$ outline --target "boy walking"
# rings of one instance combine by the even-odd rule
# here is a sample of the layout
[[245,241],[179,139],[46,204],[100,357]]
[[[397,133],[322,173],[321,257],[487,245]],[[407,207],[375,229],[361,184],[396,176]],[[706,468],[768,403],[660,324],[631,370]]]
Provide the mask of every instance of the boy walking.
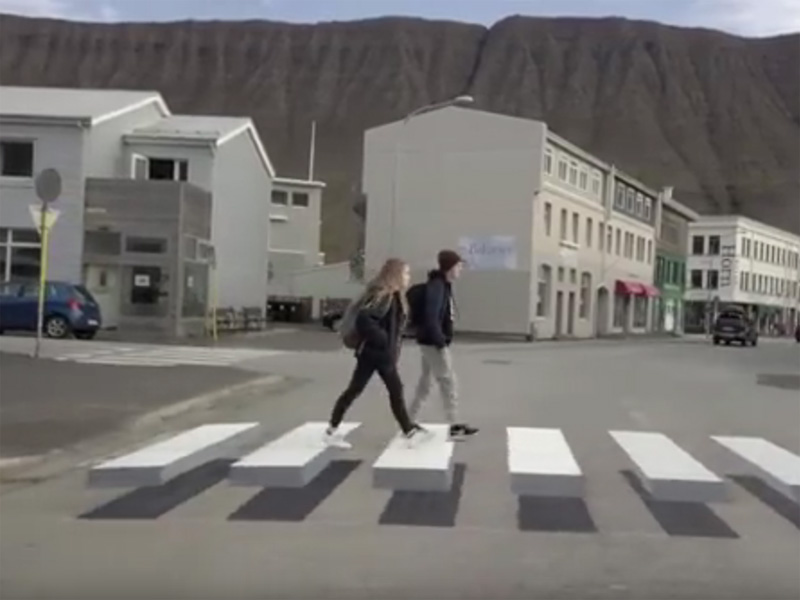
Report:
[[[453,250],[441,250],[438,255],[438,270],[431,271],[416,306],[412,308],[412,318],[416,328],[417,340],[421,353],[421,375],[417,385],[415,394],[409,408],[409,416],[414,419],[430,393],[433,379],[437,381],[444,407],[445,415],[450,425],[450,438],[456,441],[477,433],[478,429],[460,422],[458,411],[457,384],[450,347],[453,338],[454,322],[454,303],[451,284],[459,277],[462,267],[462,258]],[[413,308],[417,309],[418,314],[413,315]]]

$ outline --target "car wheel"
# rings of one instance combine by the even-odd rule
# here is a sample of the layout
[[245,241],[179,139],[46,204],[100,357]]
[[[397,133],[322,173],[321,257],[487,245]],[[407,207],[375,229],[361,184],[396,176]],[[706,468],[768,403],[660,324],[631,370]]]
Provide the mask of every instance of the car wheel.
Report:
[[46,321],[44,325],[44,333],[51,338],[62,339],[68,337],[70,333],[70,326],[68,322],[64,317],[58,316],[51,316]]

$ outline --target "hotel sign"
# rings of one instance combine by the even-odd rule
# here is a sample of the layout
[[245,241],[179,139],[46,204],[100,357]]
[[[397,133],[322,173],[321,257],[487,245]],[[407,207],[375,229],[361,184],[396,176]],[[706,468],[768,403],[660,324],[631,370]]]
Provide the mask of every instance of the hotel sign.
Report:
[[722,288],[728,287],[733,285],[735,277],[736,243],[722,245],[720,249],[721,261],[720,268],[719,287]]

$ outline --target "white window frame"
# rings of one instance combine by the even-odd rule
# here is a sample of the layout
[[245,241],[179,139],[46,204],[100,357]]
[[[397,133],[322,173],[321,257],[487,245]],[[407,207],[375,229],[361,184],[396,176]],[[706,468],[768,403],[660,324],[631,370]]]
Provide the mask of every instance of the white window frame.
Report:
[[[36,141],[29,137],[25,137],[3,136],[0,140],[0,142],[22,144],[30,144],[32,148],[31,167],[31,174],[26,176],[20,175],[2,175],[2,162],[0,162],[0,179],[10,181],[28,182],[33,180],[36,172]],[[0,156],[0,161],[2,161],[2,156]]]
[[551,148],[547,147],[545,150],[543,160],[543,169],[546,174],[552,175],[553,171],[554,158],[554,154]]
[[581,168],[579,174],[579,186],[581,190],[588,191],[588,186],[589,176],[588,172],[585,168]]
[[[0,273],[0,284],[9,281],[11,271],[12,259],[12,249],[25,248],[41,248],[41,241],[33,242],[15,242],[13,238],[13,228],[1,228],[7,230],[6,241],[0,241],[0,251],[5,252],[5,268],[4,272]],[[36,228],[24,228],[29,231],[36,231]]]

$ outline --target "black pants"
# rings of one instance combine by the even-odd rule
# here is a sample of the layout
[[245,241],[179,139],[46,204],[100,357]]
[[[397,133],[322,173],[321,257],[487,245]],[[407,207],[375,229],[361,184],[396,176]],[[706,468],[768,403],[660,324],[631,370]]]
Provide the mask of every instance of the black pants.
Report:
[[349,385],[337,400],[333,409],[330,421],[331,427],[338,427],[354,400],[361,394],[376,371],[385,385],[389,395],[390,406],[394,416],[402,431],[406,433],[413,429],[413,424],[409,418],[403,396],[403,385],[394,363],[377,363],[364,357],[359,357]]

